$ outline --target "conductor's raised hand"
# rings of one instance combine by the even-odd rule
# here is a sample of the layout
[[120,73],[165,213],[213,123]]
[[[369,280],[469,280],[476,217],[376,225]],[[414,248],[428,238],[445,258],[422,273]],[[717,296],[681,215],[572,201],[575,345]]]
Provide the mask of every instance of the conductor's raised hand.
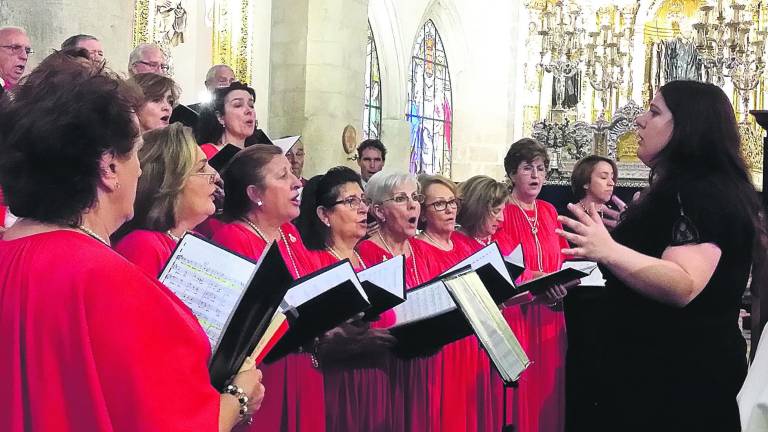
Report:
[[618,245],[613,239],[603,223],[601,218],[596,211],[592,203],[588,209],[589,214],[577,205],[568,204],[568,208],[576,219],[572,219],[564,216],[559,216],[558,219],[569,231],[557,229],[556,233],[567,240],[573,247],[561,249],[564,254],[584,258],[598,262],[603,262],[614,253]]

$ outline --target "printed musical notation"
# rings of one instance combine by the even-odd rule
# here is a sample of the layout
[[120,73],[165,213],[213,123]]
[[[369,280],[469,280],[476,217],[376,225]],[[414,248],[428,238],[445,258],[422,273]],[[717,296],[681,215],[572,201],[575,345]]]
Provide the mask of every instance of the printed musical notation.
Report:
[[194,236],[187,235],[182,240],[160,276],[160,281],[175,293],[193,312],[209,338],[213,352],[215,352],[224,330],[248,285],[256,268],[255,264]]

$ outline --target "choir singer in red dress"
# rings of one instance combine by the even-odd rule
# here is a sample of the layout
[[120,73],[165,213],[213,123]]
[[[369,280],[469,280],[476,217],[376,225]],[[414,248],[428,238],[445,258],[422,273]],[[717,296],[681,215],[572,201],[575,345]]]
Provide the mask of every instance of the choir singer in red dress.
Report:
[[[554,230],[561,229],[554,206],[537,198],[545,181],[549,161],[546,149],[538,142],[529,138],[524,138],[512,144],[504,159],[504,166],[513,188],[508,203],[503,211],[503,221],[496,235],[514,245],[521,244],[526,269],[520,279],[524,281],[549,273],[560,270],[564,257],[560,250],[568,245]],[[516,425],[520,431],[562,431],[564,427],[564,371],[566,340],[564,317],[558,302],[566,293],[564,287],[556,286],[548,291],[550,303],[536,302],[520,307],[528,333],[520,338],[526,341],[524,347],[533,363],[526,371],[516,394],[522,403],[512,410],[516,415]]]
[[[252,259],[259,259],[265,247],[274,240],[277,244],[287,267],[295,279],[309,274],[318,268],[314,257],[307,251],[297,230],[290,222],[299,215],[299,189],[302,183],[292,174],[290,163],[277,146],[256,144],[238,152],[222,173],[225,186],[224,217],[229,222],[216,231],[213,240],[225,247]],[[271,389],[261,409],[254,417],[253,432],[302,432],[306,431],[321,432],[325,430],[325,422],[323,378],[314,353],[301,352],[289,355],[263,367],[265,385]]]
[[[441,431],[471,432],[502,429],[499,422],[500,412],[494,415],[492,408],[491,370],[487,355],[480,349],[476,336],[470,336],[444,346],[433,358],[440,363],[438,379],[441,384],[441,392],[433,398],[441,417],[440,421]],[[455,232],[460,203],[455,184],[447,178],[437,175],[420,175],[419,182],[425,197],[421,210],[420,223],[422,230],[414,242],[416,253],[428,258],[425,279],[436,277],[479,249],[463,235]]]
[[252,136],[258,124],[254,108],[255,92],[252,88],[235,80],[229,87],[219,88],[214,91],[213,100],[210,106],[205,108],[201,111],[196,130],[196,137],[206,155],[210,159],[226,145],[231,144],[242,149],[246,147],[246,139]]
[[143,135],[144,144],[138,152],[142,173],[138,183],[134,217],[113,236],[119,238],[114,248],[125,257],[143,269],[152,277],[158,277],[181,237],[214,213],[215,209],[214,201],[215,183],[219,178],[217,172],[208,165],[206,156],[197,144],[191,130],[180,123],[175,123],[167,127],[148,132]]
[[0,430],[12,432],[33,431],[228,431],[238,422],[240,409],[256,410],[263,395],[259,371],[252,369],[234,376],[234,384],[251,399],[241,404],[236,396],[220,394],[211,386],[207,366],[211,351],[207,338],[193,314],[174,294],[111,249],[108,236],[132,216],[137,181],[141,173],[137,153],[142,143],[134,110],[139,93],[117,77],[54,52],[32,72],[35,84],[22,83],[16,90],[14,103],[0,108],[0,182],[10,209],[22,219],[6,232],[0,247],[0,402]]
[[[392,310],[384,312],[376,321],[370,323],[357,319],[341,325],[327,333],[319,342],[318,353],[325,380],[326,400],[326,422],[328,431],[345,432],[382,432],[391,431],[391,404],[389,364],[389,348],[394,340],[388,331],[379,328],[391,325],[395,319]],[[367,266],[354,247],[366,235],[369,201],[362,190],[360,176],[350,168],[341,166],[330,169],[325,175],[312,177],[302,192],[301,213],[297,221],[297,226],[308,249],[315,254],[322,267],[331,265],[343,259],[348,259],[356,271],[366,270]]]

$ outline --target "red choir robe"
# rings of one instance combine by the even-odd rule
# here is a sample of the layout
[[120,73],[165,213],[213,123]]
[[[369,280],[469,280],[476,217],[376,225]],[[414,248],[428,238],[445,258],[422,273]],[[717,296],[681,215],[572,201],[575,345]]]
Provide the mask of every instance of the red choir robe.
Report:
[[[488,358],[475,336],[469,336],[444,346],[434,358],[441,363],[435,368],[440,372],[432,377],[440,382],[438,386],[441,390],[438,398],[433,398],[432,402],[437,404],[436,410],[440,415],[440,430],[447,432],[472,432],[497,431],[501,429],[500,416],[500,405],[494,408],[493,390],[491,386],[491,375],[496,373],[492,369]],[[429,280],[436,277],[479,249],[481,244],[465,241],[466,237],[459,233],[452,233],[451,238],[454,248],[450,251],[443,250],[426,241],[414,240],[415,250],[428,263],[425,278]]]
[[[537,302],[525,305],[505,308],[503,312],[533,364],[523,374],[518,388],[510,391],[508,407],[517,430],[524,432],[530,431],[559,432],[564,429],[565,377],[565,363],[566,341],[564,314]],[[538,271],[537,253],[533,234],[524,214],[516,204],[510,203],[504,208],[504,220],[493,238],[511,245],[522,245],[526,270],[519,278],[520,283],[532,278],[532,271]],[[561,249],[568,246],[566,240],[555,233],[555,229],[562,228],[553,205],[537,199],[538,221],[538,238],[541,246],[543,271],[548,273],[560,270],[564,258]],[[525,329],[520,329],[515,325],[521,316]],[[525,211],[528,217],[535,218],[535,210]]]
[[206,156],[207,159],[209,160],[219,152],[219,150],[214,144],[210,143],[205,143],[200,145],[201,150],[203,151]]
[[152,431],[218,431],[220,396],[211,385],[207,367],[210,351],[208,339],[191,311],[169,290],[105,245],[79,232],[60,230],[0,242],[0,380],[0,430],[9,432]]
[[5,204],[4,200],[4,196],[1,189],[0,190],[0,227],[5,228],[5,222],[7,211],[7,207]]
[[[429,357],[404,360],[392,357],[389,366],[391,383],[392,431],[441,431],[441,414],[437,411],[438,405],[431,400],[438,397],[442,390],[439,385],[440,381],[434,377],[439,376],[439,363],[433,357]],[[405,276],[407,289],[413,288],[427,281],[425,277],[427,273],[427,263],[414,246],[415,242],[412,238],[409,242],[415,254],[405,259]],[[358,244],[357,249],[362,259],[368,267],[392,258],[392,254],[380,247],[371,240],[364,240]]]
[[[392,412],[390,386],[389,359],[381,358],[362,364],[322,365],[326,395],[326,423],[328,432],[388,432],[392,430],[391,420]],[[339,260],[328,251],[310,251],[315,254],[321,268],[335,264]],[[390,327],[394,322],[394,312],[390,310],[383,313],[377,321],[371,323],[372,328]],[[354,268],[359,272],[368,266]]]
[[[323,380],[321,372],[313,367],[310,355],[304,353],[288,355],[273,363],[259,365],[263,373],[263,384],[266,390],[266,394],[260,410],[253,415],[253,424],[248,430],[255,432],[323,432],[325,428],[325,406]],[[213,241],[230,250],[252,259],[259,259],[266,245],[265,241],[248,227],[238,222],[223,225],[213,236]],[[310,274],[317,268],[316,260],[305,247],[296,228],[290,222],[280,226],[288,245],[280,239],[277,243],[287,267],[295,279]]]
[[165,233],[157,231],[143,230],[134,230],[129,233],[118,241],[114,246],[115,250],[127,259],[145,271],[146,274],[153,278],[157,278],[167,262],[176,246],[176,242],[169,236]]

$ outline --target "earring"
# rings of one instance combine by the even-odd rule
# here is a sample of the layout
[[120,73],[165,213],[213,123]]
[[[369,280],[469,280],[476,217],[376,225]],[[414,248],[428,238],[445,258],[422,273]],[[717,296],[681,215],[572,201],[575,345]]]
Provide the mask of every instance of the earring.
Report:
[[261,200],[257,200],[256,203],[256,205],[260,207],[263,206],[263,202]]
[[116,191],[120,189],[120,185],[119,181],[115,183],[115,191]]
[[330,227],[330,222],[325,222],[325,225],[328,227]]

